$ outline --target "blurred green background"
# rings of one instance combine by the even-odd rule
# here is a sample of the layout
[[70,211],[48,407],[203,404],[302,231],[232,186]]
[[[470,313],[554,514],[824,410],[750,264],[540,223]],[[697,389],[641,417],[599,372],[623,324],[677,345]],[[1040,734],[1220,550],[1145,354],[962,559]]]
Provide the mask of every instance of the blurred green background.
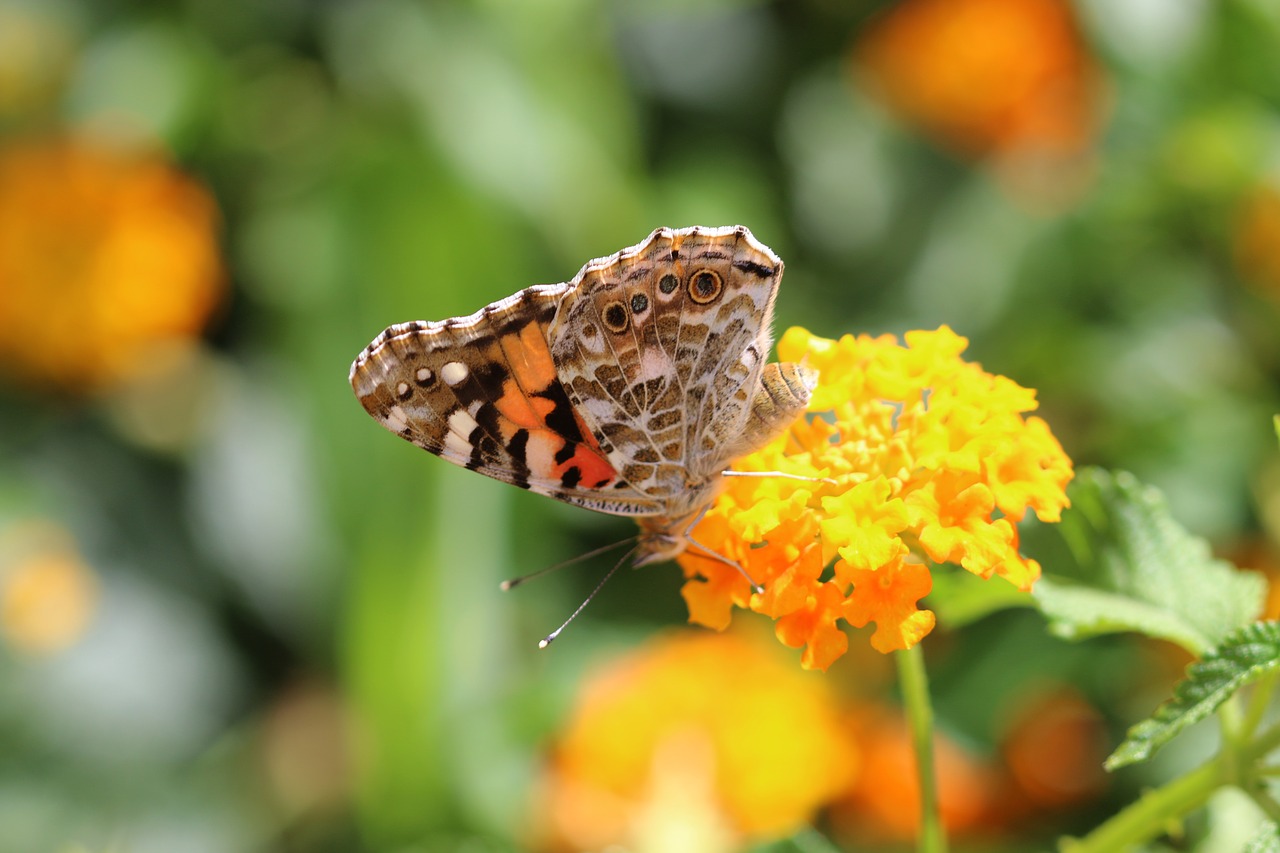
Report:
[[[673,565],[620,574],[549,652],[534,647],[595,586],[607,557],[501,595],[497,583],[630,535],[632,525],[547,501],[450,466],[385,433],[358,406],[346,381],[351,359],[387,324],[467,314],[530,284],[568,280],[584,262],[637,242],[656,226],[745,224],[787,262],[777,327],[801,324],[826,337],[950,326],[971,339],[970,358],[1039,391],[1043,414],[1076,462],[1126,468],[1165,490],[1179,519],[1225,554],[1267,570],[1280,535],[1280,474],[1270,416],[1280,408],[1280,6],[1270,0],[842,3],[330,0],[0,1],[0,254],[0,650],[0,851],[472,851],[573,848],[529,831],[548,746],[566,720],[585,670],[686,616]],[[1037,616],[1020,611],[928,639],[943,728],[977,760],[999,764],[1018,702],[1067,690],[1107,741],[1162,699],[1181,661],[1125,637],[1073,647],[1047,637]],[[168,201],[75,202],[67,162],[16,158],[64,142],[146,160],[216,206],[187,229],[221,258],[221,272],[171,258],[187,291],[122,265],[95,273],[119,293],[93,314],[88,279],[69,275],[119,221],[138,235],[130,259],[177,251],[159,224],[131,225],[128,210],[159,204],[158,223],[184,214]],[[978,832],[971,848],[1022,850],[1065,831],[1081,831],[1194,754],[1183,752]],[[893,698],[881,661],[859,651],[828,674],[842,696]],[[156,334],[127,331],[137,306],[171,299],[187,319]],[[839,830],[845,849],[888,849],[865,818]],[[183,345],[164,360],[141,354],[152,338]],[[97,375],[101,352],[126,352],[128,366]],[[43,264],[45,236],[78,260]],[[1191,836],[1221,848],[1226,819]]]

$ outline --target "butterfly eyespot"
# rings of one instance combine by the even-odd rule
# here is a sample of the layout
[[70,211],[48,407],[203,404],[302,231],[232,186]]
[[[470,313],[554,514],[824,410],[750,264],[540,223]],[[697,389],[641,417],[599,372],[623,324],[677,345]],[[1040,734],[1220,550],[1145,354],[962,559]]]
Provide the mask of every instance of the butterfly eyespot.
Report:
[[705,305],[715,300],[723,290],[723,283],[719,274],[712,270],[704,269],[694,273],[689,280],[688,291],[690,297],[695,303]]
[[606,306],[603,312],[602,317],[605,326],[611,331],[615,333],[620,333],[626,330],[629,324],[629,317],[626,309],[621,302],[612,302]]
[[658,285],[659,290],[664,294],[670,294],[678,288],[679,284],[679,279],[674,275],[669,273],[662,276]]
[[632,296],[630,303],[633,314],[640,314],[647,310],[649,303],[648,297],[640,292]]

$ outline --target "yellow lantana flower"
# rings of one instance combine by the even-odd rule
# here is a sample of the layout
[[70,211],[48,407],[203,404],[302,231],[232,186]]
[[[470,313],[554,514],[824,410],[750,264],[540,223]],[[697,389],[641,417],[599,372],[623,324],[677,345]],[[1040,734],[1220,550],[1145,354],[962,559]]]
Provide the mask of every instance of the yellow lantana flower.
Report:
[[891,336],[824,339],[799,328],[788,329],[777,347],[780,360],[804,363],[821,373],[806,416],[776,442],[734,464],[738,471],[780,472],[814,478],[810,482],[780,477],[734,477],[692,535],[698,542],[740,564],[766,591],[755,595],[736,568],[690,549],[678,559],[688,579],[683,591],[693,622],[720,629],[728,625],[734,604],[774,617],[778,638],[791,647],[805,646],[802,665],[824,670],[848,649],[840,620],[856,627],[877,623],[870,643],[882,653],[911,647],[934,628],[934,615],[916,605],[932,588],[928,563],[956,563],[981,578],[1000,577],[1026,591],[1040,575],[1039,564],[1020,555],[1017,523],[1030,510],[1043,521],[1057,521],[1068,502],[1064,489],[1072,476],[1072,464],[1042,419],[1025,415],[1036,408],[1035,392],[961,359],[967,340],[946,328],[906,333],[904,345]]

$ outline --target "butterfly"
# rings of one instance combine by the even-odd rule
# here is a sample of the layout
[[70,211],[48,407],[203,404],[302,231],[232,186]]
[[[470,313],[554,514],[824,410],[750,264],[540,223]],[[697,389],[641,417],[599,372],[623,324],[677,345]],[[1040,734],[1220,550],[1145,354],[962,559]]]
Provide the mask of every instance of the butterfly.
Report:
[[388,430],[446,460],[488,476],[586,509],[635,518],[641,529],[632,563],[636,566],[673,559],[693,543],[690,531],[716,498],[731,462],[772,442],[804,411],[817,381],[816,371],[795,363],[765,363],[771,346],[771,317],[784,263],[744,226],[657,228],[643,242],[586,264],[570,282],[531,286],[465,317],[392,325],[376,337],[352,363],[349,382],[363,407]]

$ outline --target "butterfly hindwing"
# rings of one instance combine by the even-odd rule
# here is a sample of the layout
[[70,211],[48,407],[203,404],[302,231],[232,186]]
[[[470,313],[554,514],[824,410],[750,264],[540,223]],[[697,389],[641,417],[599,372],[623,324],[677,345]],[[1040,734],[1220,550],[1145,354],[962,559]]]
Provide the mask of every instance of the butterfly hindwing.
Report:
[[656,230],[645,242],[610,257],[591,262],[576,277],[550,329],[551,352],[571,400],[614,469],[639,492],[665,502],[698,491],[718,476],[731,460],[727,453],[746,423],[770,345],[770,318],[783,263],[741,227],[714,229]]

